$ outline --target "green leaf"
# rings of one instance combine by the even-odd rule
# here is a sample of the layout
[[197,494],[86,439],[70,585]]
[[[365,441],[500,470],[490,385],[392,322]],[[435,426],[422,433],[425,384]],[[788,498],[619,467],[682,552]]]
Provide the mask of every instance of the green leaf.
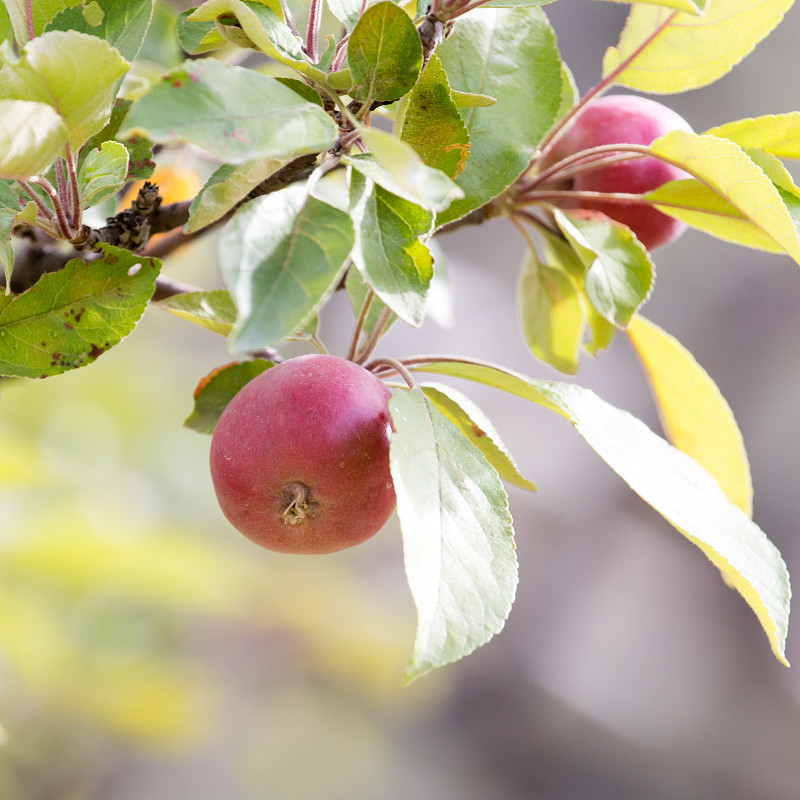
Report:
[[21,58],[15,62],[6,62],[0,70],[0,99],[13,99],[34,101],[50,105],[61,117],[68,132],[70,144],[75,152],[93,135],[102,129],[109,118],[116,93],[117,81],[128,69],[128,65],[116,50],[102,39],[73,31],[51,31],[29,42]]
[[119,189],[125,181],[128,173],[128,151],[120,142],[111,141],[104,143],[100,149],[91,150],[81,164],[78,176],[78,184],[80,197],[84,208],[96,205]]
[[43,173],[62,152],[67,140],[67,131],[61,119],[51,106],[43,103],[20,100],[0,100],[0,177],[22,179]]
[[239,310],[237,326],[231,338],[234,352],[244,353],[275,345],[300,328],[313,316],[339,282],[354,242],[354,231],[349,215],[313,197],[307,196],[303,186],[293,186],[246,203],[227,225],[219,239],[219,255],[222,274]]
[[502,629],[514,599],[518,577],[512,525],[507,498],[498,474],[482,454],[453,423],[435,409],[418,388],[408,392],[397,392],[389,402],[395,428],[390,449],[391,469],[398,502],[398,514],[403,535],[405,567],[418,618],[414,651],[403,678],[406,684],[433,669],[461,658],[485,643]]
[[446,174],[425,164],[412,147],[387,132],[372,128],[362,130],[362,139],[369,148],[370,154],[350,156],[345,159],[346,163],[391,193],[432,211],[441,211],[456,199],[462,197],[463,192]]
[[213,59],[189,61],[167,73],[162,80],[132,106],[125,123],[126,133],[140,132],[157,142],[188,141],[198,145],[226,162],[240,164],[260,157],[265,158],[326,150],[336,139],[336,128],[331,118],[318,106],[308,102],[278,81],[249,69],[228,66]]
[[244,47],[251,45],[273,59],[296,70],[307,77],[319,83],[324,82],[326,73],[308,63],[297,39],[276,11],[281,8],[279,3],[275,3],[275,9],[271,8],[269,4],[244,0],[208,0],[188,17],[189,21],[209,22],[214,21],[221,23],[219,28],[224,35],[228,29],[232,32],[237,30],[228,24],[228,18],[234,17],[245,40],[241,43]]
[[470,146],[470,138],[465,124],[452,97],[449,82],[438,58],[434,52],[421,74],[419,80],[409,94],[399,137],[414,148],[424,163],[442,171],[451,178],[455,178],[466,167]]
[[351,214],[355,228],[355,246],[352,253],[352,259],[369,285],[386,305],[407,323],[414,326],[420,325],[424,317],[427,291],[433,275],[433,259],[418,237],[430,229],[432,222],[432,215],[420,207],[391,194],[353,170],[351,177]]
[[221,218],[241,201],[257,186],[295,158],[294,154],[278,158],[256,159],[239,165],[223,164],[213,173],[191,204],[189,218],[184,228],[185,232],[190,233],[201,229]]
[[[352,31],[361,16],[362,6],[362,0],[327,0],[327,6],[332,15],[341,22],[348,31]],[[370,7],[381,0],[366,0],[366,8]]]
[[567,212],[555,209],[554,213],[559,227],[576,248],[588,269],[585,279],[586,296],[595,308],[606,320],[619,327],[625,328],[649,295],[655,278],[654,267],[646,249],[628,228],[602,215]]
[[20,211],[19,196],[16,189],[16,185],[4,180],[0,180],[0,266],[3,271],[5,279],[6,293],[10,293],[10,280],[14,265],[14,253],[11,241],[13,226]]
[[479,108],[492,106],[497,102],[496,98],[491,97],[487,95],[451,90],[451,96],[457,108]]
[[14,37],[13,27],[5,4],[0,4],[0,43],[8,41],[9,42],[13,41]]
[[179,317],[194,323],[213,332],[226,337],[231,333],[235,322],[237,313],[235,305],[229,293],[224,290],[187,292],[172,296],[158,302],[157,306]]
[[363,101],[393,101],[403,96],[414,86],[422,66],[422,45],[415,26],[405,11],[393,2],[379,2],[367,9],[361,16],[352,31],[348,43],[348,64],[354,84],[349,94],[356,99]]
[[90,0],[88,2],[84,1],[82,8],[82,15],[87,24],[92,27],[96,27],[100,26],[104,19],[105,13],[98,0]]
[[613,407],[588,390],[576,385],[535,380],[489,364],[466,364],[445,360],[425,363],[420,359],[411,369],[466,378],[496,387],[541,404],[542,398],[550,409],[568,418],[582,437],[630,487],[702,551],[720,570],[727,581],[736,588],[755,613],[767,635],[774,653],[781,663],[787,664],[784,649],[788,623],[790,589],[788,572],[779,552],[757,525],[728,499],[715,480],[696,461],[672,446],[629,413]]
[[216,369],[202,379],[194,391],[194,408],[184,422],[184,426],[200,433],[212,434],[221,415],[232,398],[252,379],[273,366],[272,362],[260,358],[242,362],[235,362]]
[[794,111],[783,114],[769,115],[730,122],[705,131],[705,135],[712,135],[731,140],[743,148],[757,148],[779,157],[796,159],[800,158],[800,112]]
[[540,262],[533,251],[528,251],[524,259],[517,292],[518,313],[524,337],[534,355],[562,372],[573,374],[578,370],[579,356],[585,325],[585,316],[579,293],[570,277],[564,270]]
[[44,31],[46,24],[57,14],[64,9],[75,4],[76,0],[5,0],[4,5],[8,13],[17,42],[22,46],[30,40],[27,21],[27,11],[28,1],[31,4],[34,28],[36,36],[41,35]]
[[67,31],[72,30],[98,37],[117,49],[125,60],[132,61],[136,58],[145,39],[153,14],[154,0],[93,0],[93,5],[102,15],[99,24],[92,24],[87,20],[84,12],[86,7],[78,6],[67,8],[54,17],[46,26],[47,31],[54,30]]
[[632,6],[618,45],[607,50],[603,62],[603,77],[619,84],[643,91],[659,93],[681,92],[707,85],[722,77],[752,51],[758,43],[776,27],[794,0],[725,0],[725,2],[711,2],[702,16],[643,4]]
[[188,20],[189,16],[193,14],[197,7],[182,12],[177,19],[177,33],[180,46],[187,54],[194,55],[203,54],[223,47],[228,42],[218,30],[215,21],[204,21]]
[[54,375],[89,364],[133,330],[153,293],[160,263],[157,259],[144,257],[103,243],[104,257],[88,263],[76,258],[57,272],[46,274],[29,290],[18,296],[0,298],[0,374],[34,378]]
[[561,62],[551,27],[541,9],[477,9],[459,19],[451,34],[436,50],[452,86],[459,91],[488,95],[498,100],[492,107],[464,109],[463,116],[471,139],[470,160],[456,181],[466,194],[438,215],[437,225],[452,221],[483,205],[501,193],[525,170],[539,143],[556,118],[561,103],[562,81]]
[[[778,246],[800,264],[800,238],[785,204],[773,183],[742,149],[731,141],[713,136],[691,134],[674,130],[651,145],[652,152],[670,159],[715,191]],[[684,216],[679,207],[658,207],[665,212],[680,219]],[[697,220],[690,213],[685,219],[690,225]]]
[[438,383],[426,382],[420,387],[427,398],[446,418],[450,420],[473,445],[481,452],[503,480],[520,488],[536,492],[536,485],[522,476],[513,458],[488,417],[467,397],[451,387]]

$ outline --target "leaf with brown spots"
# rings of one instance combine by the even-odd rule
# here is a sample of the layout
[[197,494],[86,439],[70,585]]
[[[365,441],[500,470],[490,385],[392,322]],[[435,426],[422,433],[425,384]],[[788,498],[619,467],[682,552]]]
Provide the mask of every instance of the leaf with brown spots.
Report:
[[144,257],[107,245],[101,245],[106,253],[103,258],[88,263],[74,258],[60,271],[44,275],[31,289],[17,296],[0,296],[0,375],[26,377],[48,377],[91,363],[134,329],[152,295],[161,263],[158,259]]

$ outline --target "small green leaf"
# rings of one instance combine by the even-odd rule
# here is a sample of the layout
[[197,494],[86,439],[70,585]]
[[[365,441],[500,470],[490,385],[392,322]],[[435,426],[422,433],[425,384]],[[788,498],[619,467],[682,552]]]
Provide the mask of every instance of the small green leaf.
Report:
[[11,241],[13,227],[20,212],[19,195],[17,191],[17,185],[5,180],[0,180],[0,267],[3,271],[5,278],[6,294],[10,293],[10,283],[11,275],[14,265],[14,253]]
[[502,629],[513,603],[518,577],[512,525],[507,497],[496,470],[456,426],[434,407],[417,388],[409,392],[397,392],[389,402],[395,428],[390,451],[391,469],[398,502],[398,511],[403,537],[406,574],[417,609],[418,621],[413,654],[403,678],[406,684],[433,669],[462,658],[486,642]]
[[793,111],[788,113],[749,118],[727,123],[705,131],[705,135],[712,135],[731,140],[743,148],[757,148],[778,157],[796,159],[800,158],[800,111]]
[[403,96],[414,86],[422,66],[422,45],[416,29],[409,16],[395,2],[378,2],[363,13],[351,33],[348,43],[348,64],[354,85],[350,92],[351,96],[362,101],[393,101]]
[[0,177],[16,179],[26,179],[44,172],[62,152],[67,140],[67,131],[60,117],[51,106],[43,103],[20,100],[0,100]]
[[212,434],[221,415],[232,398],[252,379],[273,366],[272,362],[260,358],[242,362],[235,362],[216,369],[200,381],[194,393],[194,408],[184,422],[184,426],[200,433]]
[[83,18],[89,26],[96,28],[101,25],[105,16],[105,13],[98,0],[89,0],[89,2],[84,2],[82,9],[82,14]]
[[104,143],[100,149],[94,149],[90,151],[81,164],[78,176],[78,184],[80,197],[84,208],[96,205],[119,189],[125,181],[128,173],[128,152],[124,145],[114,141]]
[[218,30],[215,21],[203,21],[189,20],[188,17],[194,13],[196,7],[182,12],[177,19],[177,35],[181,47],[188,55],[197,55],[206,53],[223,47],[227,42]]
[[459,91],[487,95],[497,99],[496,106],[463,109],[463,118],[469,131],[471,145],[469,162],[456,181],[466,194],[438,215],[437,226],[452,221],[485,204],[510,186],[527,167],[545,133],[550,129],[560,108],[562,89],[562,68],[553,30],[541,9],[481,9],[460,17],[451,34],[436,50],[452,86]]
[[88,263],[76,258],[57,272],[46,274],[29,290],[18,296],[0,298],[0,374],[34,378],[51,376],[89,364],[133,330],[153,293],[160,263],[157,259],[144,257],[103,243],[104,257]]
[[313,315],[336,287],[342,275],[354,241],[353,226],[349,215],[313,197],[306,196],[304,186],[293,186],[249,202],[242,207],[228,224],[219,238],[219,256],[222,275],[239,311],[237,326],[231,337],[233,352],[245,353],[276,345],[302,327]]
[[76,4],[77,0],[5,0],[3,4],[7,10],[17,42],[22,46],[30,39],[27,20],[28,3],[30,2],[32,13],[35,35],[39,36],[43,33],[48,22],[56,16],[59,12],[68,7]]
[[[94,0],[89,5],[67,8],[52,19],[46,27],[46,31],[55,30],[65,31],[74,30],[103,39],[118,50],[124,59],[131,62],[136,58],[145,39],[153,14],[154,0]],[[87,18],[86,9],[94,8],[94,16],[91,20]]]
[[[292,33],[279,14],[280,4],[275,2],[273,9],[267,3],[244,0],[207,0],[187,18],[190,22],[207,22],[214,21],[220,23],[219,28],[223,34],[232,33],[238,30],[243,37],[240,45],[245,47],[253,46],[271,58],[294,69],[309,78],[319,83],[324,82],[325,73],[312,65],[306,60],[298,40]],[[235,18],[238,28],[227,24],[227,19]]]
[[569,275],[563,270],[540,262],[534,253],[529,250],[524,259],[517,292],[518,311],[524,337],[534,355],[562,372],[573,374],[578,370],[579,356],[585,325],[585,316],[579,293]]
[[794,0],[761,0],[756,5],[750,0],[727,0],[723,2],[712,2],[702,15],[638,3],[632,7],[617,47],[608,48],[603,60],[603,77],[619,84],[643,91],[659,93],[681,92],[705,86],[724,76],[745,57],[780,23]]
[[172,296],[158,302],[157,306],[179,317],[194,323],[211,331],[226,337],[231,333],[235,322],[237,313],[235,305],[229,293],[224,290],[187,292]]
[[0,71],[0,99],[28,100],[48,104],[60,115],[68,132],[70,144],[76,152],[88,139],[103,128],[109,118],[114,101],[118,80],[128,69],[128,65],[118,52],[103,40],[93,36],[72,31],[50,31],[28,43],[22,56],[18,61],[5,63]]
[[451,178],[455,178],[466,167],[470,146],[470,138],[465,124],[452,97],[449,82],[438,58],[434,52],[421,74],[419,80],[409,94],[399,138],[412,146],[426,165],[442,171]]
[[281,158],[256,159],[239,165],[223,164],[213,173],[191,204],[189,218],[184,228],[187,233],[199,230],[218,220],[245,198],[249,192],[296,157],[292,154]]
[[187,141],[197,144],[228,163],[240,164],[261,157],[266,158],[324,150],[332,145],[336,137],[336,128],[331,118],[318,106],[308,102],[278,81],[250,69],[229,66],[211,58],[189,61],[167,73],[148,93],[134,103],[125,121],[126,133],[141,132],[156,142]]
[[451,90],[451,96],[457,108],[479,108],[492,106],[497,102],[496,98],[491,97],[487,95]]
[[350,156],[345,162],[389,192],[432,211],[439,211],[445,208],[454,200],[463,196],[462,190],[444,173],[437,169],[427,166],[410,146],[387,132],[372,128],[362,130],[362,139],[370,150],[370,154]]
[[417,326],[424,320],[426,294],[433,275],[432,256],[418,237],[430,229],[432,222],[432,215],[420,207],[391,194],[354,171],[351,176],[351,209],[356,235],[352,258],[369,285],[383,302],[410,325]]
[[420,387],[429,401],[460,430],[463,435],[482,453],[504,481],[523,489],[536,492],[536,485],[522,476],[516,463],[491,422],[481,409],[467,397],[451,387],[438,383],[426,382]]
[[584,215],[580,212],[566,212],[556,209],[554,212],[558,225],[571,242],[576,246],[588,269],[585,279],[585,289],[587,297],[600,314],[611,323],[622,328],[626,327],[639,307],[644,303],[651,291],[655,276],[653,264],[646,249],[631,232],[628,228],[602,215],[590,214]]

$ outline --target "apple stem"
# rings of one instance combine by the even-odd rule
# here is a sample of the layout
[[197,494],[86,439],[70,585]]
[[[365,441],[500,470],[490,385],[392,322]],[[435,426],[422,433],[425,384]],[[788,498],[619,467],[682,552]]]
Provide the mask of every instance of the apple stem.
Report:
[[363,331],[367,316],[375,296],[374,290],[369,289],[367,293],[358,318],[356,324],[348,351],[346,358],[352,361],[355,359],[359,340]]
[[367,363],[364,368],[373,373],[384,372],[388,374],[397,373],[403,378],[410,389],[417,389],[417,383],[411,374],[403,365],[399,360],[387,357],[378,357]]
[[393,313],[389,307],[385,307],[382,311],[372,330],[367,337],[362,347],[351,360],[362,366],[366,360],[371,356],[389,324]]

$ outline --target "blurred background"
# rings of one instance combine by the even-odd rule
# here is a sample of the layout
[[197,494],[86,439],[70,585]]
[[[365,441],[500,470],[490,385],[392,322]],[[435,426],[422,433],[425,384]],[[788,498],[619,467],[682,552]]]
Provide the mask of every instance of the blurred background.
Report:
[[[351,551],[315,559],[272,554],[246,541],[229,526],[216,506],[207,468],[209,439],[182,428],[197,379],[228,359],[222,339],[151,307],[135,333],[91,367],[44,381],[7,381],[0,385],[0,719],[6,741],[0,749],[1,800],[399,800],[410,797],[467,800],[792,800],[800,796],[800,673],[778,665],[753,614],[700,553],[630,491],[561,419],[519,400],[473,385],[461,387],[489,414],[526,475],[540,486],[536,496],[509,489],[521,569],[517,600],[503,633],[468,658],[401,689],[400,679],[413,642],[415,615],[403,572],[399,531],[394,518],[376,538]],[[755,520],[780,548],[792,574],[800,575],[797,399],[800,395],[800,272],[789,259],[737,248],[692,231],[655,255],[659,280],[645,314],[678,338],[715,379],[738,419],[750,457],[755,491]],[[512,308],[524,242],[502,220],[442,237],[454,284],[453,327],[393,328],[380,352],[390,355],[449,351],[487,358],[534,377],[562,377],[533,359],[522,342]],[[729,120],[797,109],[798,9],[748,59],[713,86],[666,100],[699,131]],[[545,8],[582,92],[597,82],[603,51],[617,40],[628,6],[580,0],[563,0]],[[621,336],[608,352],[584,363],[575,380],[659,428],[647,385],[630,347]],[[166,274],[209,288],[218,285],[212,242],[205,240],[168,261]],[[333,353],[344,354],[353,322],[346,298],[336,296],[322,318],[322,336]],[[161,39],[146,54],[158,69],[181,57]],[[787,659],[800,664],[800,639],[790,625]]]

